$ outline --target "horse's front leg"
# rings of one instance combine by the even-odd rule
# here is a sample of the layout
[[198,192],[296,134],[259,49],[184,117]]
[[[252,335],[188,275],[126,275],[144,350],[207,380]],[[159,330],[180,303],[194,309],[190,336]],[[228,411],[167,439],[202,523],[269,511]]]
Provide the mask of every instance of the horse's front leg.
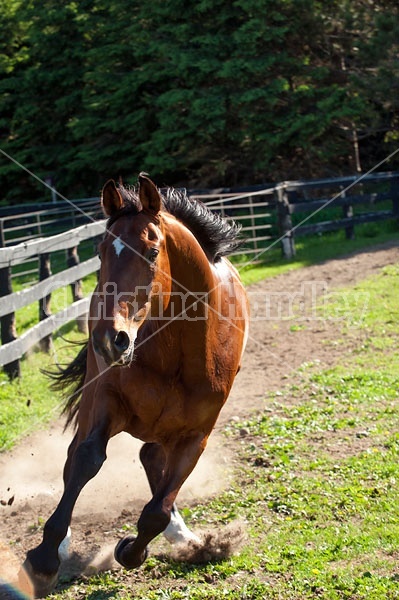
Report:
[[[140,458],[145,470],[150,486],[152,494],[155,494],[157,488],[163,476],[165,464],[165,453],[161,445],[156,443],[145,443],[141,449],[140,454]],[[192,541],[199,543],[201,540],[191,531],[187,527],[177,507],[175,502],[172,508],[170,521],[163,533],[165,537],[171,544],[180,543],[186,543]]]
[[43,539],[40,545],[28,552],[24,565],[34,584],[36,597],[41,597],[48,594],[56,584],[60,565],[59,548],[62,541],[66,538],[71,519],[74,506],[79,495],[85,484],[97,474],[106,458],[106,448],[109,437],[108,418],[95,426],[85,435],[79,430],[70,446],[64,470],[64,493],[55,511],[44,526]]
[[[157,535],[166,530],[171,520],[171,516],[175,507],[174,501],[182,485],[194,468],[206,445],[207,437],[202,434],[197,434],[181,439],[170,447],[164,447],[165,460],[162,472],[158,471],[159,480],[152,499],[144,508],[137,524],[138,533],[137,537],[127,536],[120,541],[115,549],[115,559],[126,568],[134,568],[140,566],[147,557],[147,546]],[[155,481],[150,481],[151,487],[155,486]]]

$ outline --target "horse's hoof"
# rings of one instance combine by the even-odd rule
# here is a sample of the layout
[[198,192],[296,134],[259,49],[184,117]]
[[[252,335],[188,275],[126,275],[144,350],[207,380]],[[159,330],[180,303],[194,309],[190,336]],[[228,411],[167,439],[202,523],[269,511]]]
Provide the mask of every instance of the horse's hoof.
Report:
[[124,567],[128,569],[139,568],[146,559],[148,555],[148,551],[147,547],[137,556],[137,552],[133,552],[133,556],[128,556],[130,551],[132,550],[131,545],[134,545],[136,538],[133,536],[126,536],[118,542],[115,548],[114,555],[115,559]]
[[58,579],[58,572],[52,575],[48,575],[40,573],[34,571],[29,559],[26,559],[23,565],[24,570],[28,575],[31,582],[34,588],[34,598],[43,598],[51,593],[55,587],[57,583]]

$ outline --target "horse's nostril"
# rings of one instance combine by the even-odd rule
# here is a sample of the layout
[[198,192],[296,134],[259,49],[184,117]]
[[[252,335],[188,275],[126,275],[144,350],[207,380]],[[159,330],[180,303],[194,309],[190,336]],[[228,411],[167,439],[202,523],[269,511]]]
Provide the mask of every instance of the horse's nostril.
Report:
[[130,344],[130,340],[129,335],[124,330],[118,332],[114,339],[114,345],[116,349],[120,352],[123,352],[128,349]]

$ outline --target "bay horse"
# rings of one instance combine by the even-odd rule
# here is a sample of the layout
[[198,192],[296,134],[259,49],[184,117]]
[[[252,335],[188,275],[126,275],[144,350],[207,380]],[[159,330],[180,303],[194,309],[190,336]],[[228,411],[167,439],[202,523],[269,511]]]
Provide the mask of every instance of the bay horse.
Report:
[[108,180],[102,191],[102,208],[108,220],[104,237],[98,247],[101,263],[97,287],[91,298],[89,317],[89,338],[75,359],[57,374],[55,385],[69,394],[65,407],[68,423],[75,423],[75,435],[69,447],[63,473],[64,491],[56,510],[45,524],[42,543],[28,552],[24,565],[34,583],[36,596],[47,595],[55,585],[74,507],[83,486],[97,474],[106,458],[106,449],[109,439],[123,431],[143,441],[140,456],[151,488],[152,498],[144,507],[137,524],[137,536],[125,536],[115,547],[115,559],[128,570],[140,566],[147,556],[147,545],[162,531],[170,541],[199,540],[185,525],[175,503],[177,493],[199,459],[239,370],[247,336],[248,308],[246,294],[237,272],[225,256],[237,246],[239,229],[198,202],[189,199],[185,193],[171,189],[162,194],[148,176],[140,173],[137,191]]

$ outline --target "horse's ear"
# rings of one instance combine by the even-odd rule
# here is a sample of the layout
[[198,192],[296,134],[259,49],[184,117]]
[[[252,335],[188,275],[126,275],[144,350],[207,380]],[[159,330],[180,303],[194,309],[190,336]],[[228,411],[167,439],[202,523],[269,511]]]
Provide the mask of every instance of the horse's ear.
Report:
[[143,209],[147,210],[156,214],[160,212],[162,206],[162,202],[160,194],[157,188],[148,176],[144,173],[140,173],[138,178],[139,180],[139,196]]
[[101,199],[101,203],[104,214],[109,217],[113,215],[117,212],[124,206],[124,202],[113,180],[109,180],[104,186],[102,192]]

